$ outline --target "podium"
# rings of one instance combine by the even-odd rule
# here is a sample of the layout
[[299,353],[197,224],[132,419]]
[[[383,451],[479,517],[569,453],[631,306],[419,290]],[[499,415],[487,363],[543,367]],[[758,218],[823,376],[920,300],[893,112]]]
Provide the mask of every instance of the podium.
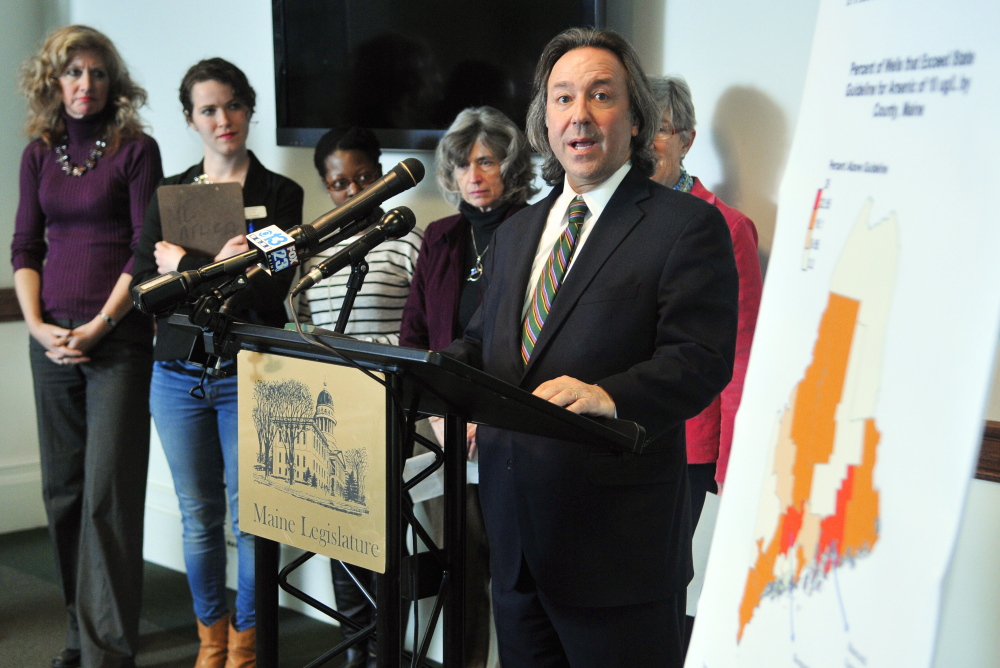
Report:
[[[645,442],[644,428],[630,421],[582,417],[440,353],[366,342],[320,330],[307,334],[308,341],[294,331],[233,322],[222,335],[205,334],[206,351],[231,356],[242,350],[355,367],[384,374],[386,390],[386,509],[385,574],[377,576],[375,628],[355,629],[356,633],[308,665],[317,667],[375,631],[379,668],[397,668],[403,664],[402,602],[436,596],[435,604],[426,631],[407,656],[405,665],[422,666],[439,617],[443,614],[443,656],[445,668],[464,668],[464,578],[465,546],[466,422],[472,422],[514,431],[631,452],[641,452]],[[278,655],[278,543],[258,537],[256,550],[257,608],[257,664],[263,668],[276,668]],[[444,467],[444,546],[436,546],[414,517],[407,491],[440,466]],[[445,417],[445,449],[424,442],[436,455],[434,464],[405,484],[402,475],[404,452],[415,437],[414,422],[428,416]],[[404,553],[404,529],[408,524],[430,549],[412,556]],[[170,322],[187,327],[186,318],[176,316]],[[315,605],[328,614],[334,611]],[[308,602],[309,597],[292,592]]]

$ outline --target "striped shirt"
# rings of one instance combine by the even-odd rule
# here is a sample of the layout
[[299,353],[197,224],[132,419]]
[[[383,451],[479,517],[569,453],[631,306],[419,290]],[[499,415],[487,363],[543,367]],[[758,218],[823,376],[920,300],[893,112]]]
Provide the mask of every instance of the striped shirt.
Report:
[[[401,239],[385,241],[365,256],[370,268],[352,309],[345,333],[359,339],[396,345],[399,339],[400,324],[423,236],[422,230],[415,229]],[[300,300],[298,310],[299,320],[330,329],[335,328],[352,268],[346,267],[306,291],[305,299]],[[307,272],[328,257],[354,242],[358,237],[343,241],[304,262],[303,272]]]

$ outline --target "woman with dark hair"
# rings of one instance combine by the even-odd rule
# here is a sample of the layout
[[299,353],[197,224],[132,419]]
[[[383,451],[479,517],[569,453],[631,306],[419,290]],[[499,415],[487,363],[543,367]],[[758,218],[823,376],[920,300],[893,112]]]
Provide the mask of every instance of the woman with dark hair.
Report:
[[[527,200],[536,193],[530,148],[522,131],[502,113],[489,106],[461,110],[436,149],[437,179],[445,198],[460,209],[458,214],[431,223],[426,229],[409,297],[404,310],[400,338],[400,346],[439,350],[461,336],[480,303],[479,281],[495,230],[512,215],[526,206]],[[489,553],[476,485],[467,485],[466,648],[467,666],[479,668],[486,665],[489,647]],[[443,420],[432,417],[431,424],[439,441],[443,443]],[[474,429],[470,429],[468,458],[472,461],[476,457]]]
[[[237,449],[237,383],[235,363],[224,363],[225,377],[206,376],[203,368],[186,361],[198,335],[170,326],[165,315],[159,317],[149,404],[174,481],[182,516],[184,556],[201,645],[196,665],[200,668],[250,666],[255,664],[254,540],[239,528]],[[253,210],[256,228],[276,225],[285,230],[301,222],[304,191],[295,182],[267,170],[247,148],[247,137],[255,102],[255,93],[241,69],[218,57],[197,62],[183,77],[179,94],[186,123],[202,137],[204,160],[162,182],[167,185],[232,182],[242,184],[244,207]],[[244,233],[229,239],[214,257],[199,254],[164,240],[157,197],[148,206],[145,226],[135,259],[135,284],[171,271],[188,271],[248,250]],[[234,297],[230,313],[240,321],[280,327],[286,322],[283,300],[290,286],[291,276],[280,275],[255,282]],[[230,614],[226,594],[226,549],[224,527],[227,504],[237,545],[238,577],[235,610]],[[193,397],[189,390],[201,384],[204,398]],[[214,283],[200,289],[214,289]]]
[[[381,243],[365,256],[370,270],[352,308],[345,333],[359,339],[392,344],[398,344],[400,324],[423,235],[418,228],[401,238]],[[314,151],[314,164],[335,206],[343,205],[382,176],[380,144],[374,133],[366,128],[353,127],[346,129],[330,130],[321,137]],[[349,267],[336,273],[307,290],[298,308],[300,318],[332,330],[337,323],[351,271]],[[303,271],[307,271],[356,240],[353,236],[309,258],[304,264]],[[373,226],[384,213],[377,206],[368,219]]]
[[753,223],[746,215],[727,205],[684,169],[683,162],[695,139],[695,112],[690,88],[684,79],[679,77],[650,77],[650,84],[661,114],[661,124],[652,143],[657,156],[656,170],[651,178],[664,186],[689,193],[714,205],[721,211],[730,229],[739,280],[739,302],[736,350],[732,379],[720,395],[700,414],[686,422],[688,469],[692,503],[693,526],[697,524],[707,491],[720,493],[725,479],[732,440],[734,420],[739,406],[762,292],[762,274],[758,256],[757,232]]
[[142,583],[143,516],[149,445],[148,397],[152,327],[149,319],[133,310],[128,291],[133,269],[132,254],[140,236],[145,208],[162,173],[158,145],[144,133],[137,111],[146,101],[145,91],[133,82],[113,43],[101,32],[76,24],[55,30],[23,67],[19,86],[30,104],[26,131],[32,139],[21,158],[19,203],[12,246],[15,289],[30,336],[30,358],[34,384],[45,507],[68,618],[66,647],[51,663],[56,668],[86,666],[133,666],[137,645]]

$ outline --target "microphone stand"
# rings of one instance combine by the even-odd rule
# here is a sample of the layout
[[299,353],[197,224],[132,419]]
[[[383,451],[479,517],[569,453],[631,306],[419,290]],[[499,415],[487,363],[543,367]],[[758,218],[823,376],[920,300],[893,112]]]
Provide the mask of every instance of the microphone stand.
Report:
[[224,282],[214,289],[196,300],[189,318],[191,323],[199,327],[206,333],[211,333],[211,338],[206,346],[204,336],[197,338],[188,357],[188,362],[204,368],[198,384],[189,391],[192,397],[201,399],[205,397],[204,384],[206,377],[221,378],[228,377],[231,373],[222,367],[224,360],[233,358],[232,343],[228,338],[228,329],[235,320],[230,314],[233,296],[248,286],[248,277],[244,274],[240,274]]
[[363,284],[366,276],[369,270],[369,265],[363,257],[356,261],[352,261],[351,267],[352,271],[347,283],[345,295],[336,325],[334,331],[339,334],[344,334],[355,299]]

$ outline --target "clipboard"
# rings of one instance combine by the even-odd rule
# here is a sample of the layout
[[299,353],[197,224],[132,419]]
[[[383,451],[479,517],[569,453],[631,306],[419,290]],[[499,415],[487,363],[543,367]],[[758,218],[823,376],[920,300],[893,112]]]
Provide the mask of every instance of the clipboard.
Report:
[[214,257],[230,238],[247,233],[241,184],[235,183],[167,185],[158,187],[157,192],[163,239],[181,246],[189,252]]

